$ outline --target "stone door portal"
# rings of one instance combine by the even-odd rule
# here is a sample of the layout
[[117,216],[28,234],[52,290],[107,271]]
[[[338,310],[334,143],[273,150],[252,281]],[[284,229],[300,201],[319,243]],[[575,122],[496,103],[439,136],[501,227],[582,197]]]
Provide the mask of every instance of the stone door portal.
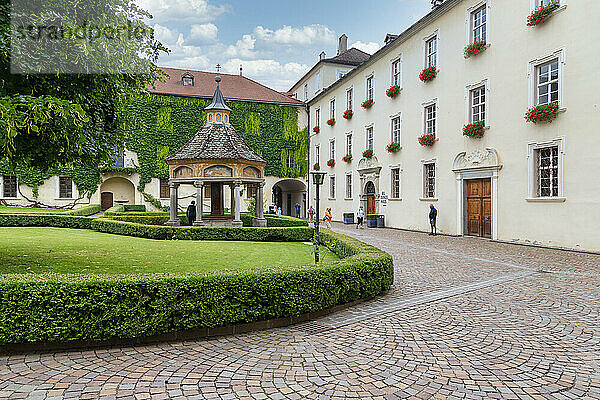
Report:
[[491,179],[475,179],[467,181],[467,216],[468,224],[467,235],[492,238],[491,220],[492,216],[491,195]]
[[366,191],[365,189],[367,201],[366,213],[369,214],[375,214],[376,212],[376,197],[375,192],[376,190],[374,185],[372,182],[368,182],[366,186]]
[[224,216],[223,193],[223,183],[211,183],[211,188],[210,192],[211,196],[211,216]]
[[112,207],[114,203],[113,200],[113,193],[111,192],[104,192],[102,193],[101,194],[101,211],[105,211]]

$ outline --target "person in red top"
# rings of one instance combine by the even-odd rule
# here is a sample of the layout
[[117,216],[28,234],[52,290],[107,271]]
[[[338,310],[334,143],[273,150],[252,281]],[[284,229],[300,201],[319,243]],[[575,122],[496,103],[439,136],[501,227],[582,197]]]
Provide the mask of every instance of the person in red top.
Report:
[[327,208],[325,214],[324,218],[325,224],[328,229],[331,229],[331,225],[332,217],[331,208]]

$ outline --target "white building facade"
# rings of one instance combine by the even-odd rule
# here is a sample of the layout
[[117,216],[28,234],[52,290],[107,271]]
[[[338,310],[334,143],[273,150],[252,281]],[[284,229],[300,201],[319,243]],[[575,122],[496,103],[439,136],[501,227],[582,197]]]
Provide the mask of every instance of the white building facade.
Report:
[[[592,76],[600,67],[600,44],[596,39],[600,30],[594,22],[600,18],[600,5],[591,0],[561,0],[547,20],[535,26],[527,26],[528,17],[535,8],[552,2],[545,0],[447,0],[359,66],[310,101],[310,126],[320,125],[320,132],[311,138],[311,165],[315,164],[328,173],[322,192],[321,209],[331,206],[335,220],[342,220],[343,212],[355,212],[361,204],[368,213],[384,215],[388,227],[429,231],[428,206],[433,203],[438,210],[438,230],[447,234],[480,236],[499,240],[598,251],[600,247],[600,176],[591,170],[600,160],[596,144],[596,127],[600,122],[600,82]],[[551,122],[528,123],[524,117],[530,108],[558,104],[557,117]],[[485,127],[483,137],[463,136],[463,127],[476,122]],[[427,82],[420,80],[420,72],[429,67],[437,72],[435,78]],[[474,43],[480,47],[480,54],[465,56],[465,48]],[[434,145],[422,146],[418,138],[429,133]],[[400,93],[390,98],[385,92],[396,84]],[[360,105],[369,98],[374,102],[370,109]],[[363,158],[363,151],[372,149],[373,158]],[[354,111],[351,120],[342,116],[347,109]],[[353,155],[350,163],[341,159],[349,154]],[[386,148],[392,143],[397,151],[389,152]]]

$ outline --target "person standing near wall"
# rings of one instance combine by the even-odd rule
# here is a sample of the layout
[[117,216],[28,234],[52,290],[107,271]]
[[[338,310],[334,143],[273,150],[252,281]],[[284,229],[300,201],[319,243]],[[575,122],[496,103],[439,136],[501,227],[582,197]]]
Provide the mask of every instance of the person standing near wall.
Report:
[[437,211],[433,204],[430,204],[430,208],[429,217],[431,228],[431,233],[428,235],[433,235],[433,236],[437,235],[437,228],[436,223],[437,215]]
[[196,219],[196,208],[195,201],[192,201],[188,207],[187,206],[186,214],[188,221],[188,225],[192,225]]
[[295,207],[296,218],[300,218],[300,210],[301,208],[299,203],[297,203],[296,202]]

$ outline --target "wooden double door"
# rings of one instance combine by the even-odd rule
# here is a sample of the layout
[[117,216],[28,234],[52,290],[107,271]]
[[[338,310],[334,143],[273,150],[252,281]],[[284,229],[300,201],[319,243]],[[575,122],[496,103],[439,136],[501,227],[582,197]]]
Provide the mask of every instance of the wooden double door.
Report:
[[467,222],[468,220],[467,234],[471,236],[475,236],[491,238],[492,234],[492,210],[491,187],[491,179],[479,179],[467,180]]

